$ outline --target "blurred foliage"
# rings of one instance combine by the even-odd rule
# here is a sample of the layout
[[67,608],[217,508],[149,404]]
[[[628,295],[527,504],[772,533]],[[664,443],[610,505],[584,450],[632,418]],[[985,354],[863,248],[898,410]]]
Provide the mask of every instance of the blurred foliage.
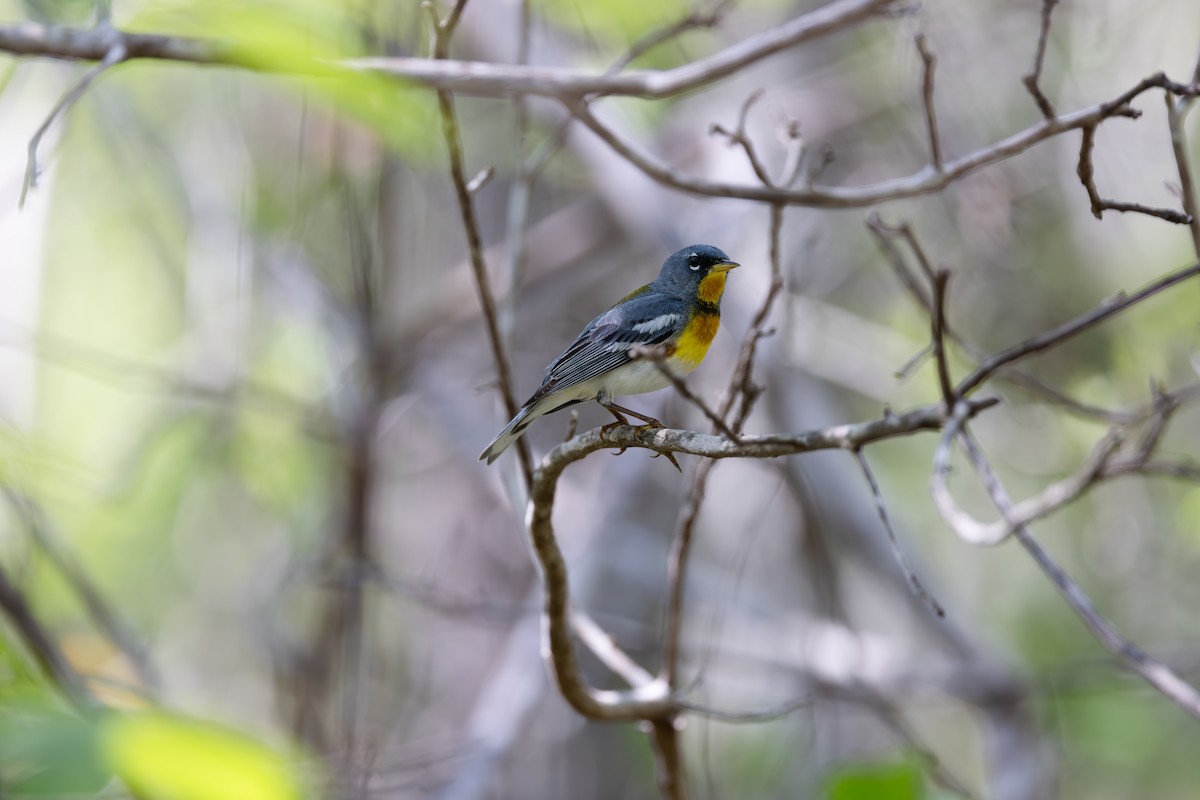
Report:
[[96,717],[86,717],[60,710],[42,694],[8,690],[0,698],[0,785],[7,797],[58,797],[70,795],[95,795],[117,778],[145,800],[299,800],[303,794],[292,769],[276,752],[234,730],[167,713],[108,712]]
[[828,779],[826,794],[827,800],[920,800],[927,796],[922,789],[923,781],[920,768],[909,762],[849,765],[839,769],[836,774]]

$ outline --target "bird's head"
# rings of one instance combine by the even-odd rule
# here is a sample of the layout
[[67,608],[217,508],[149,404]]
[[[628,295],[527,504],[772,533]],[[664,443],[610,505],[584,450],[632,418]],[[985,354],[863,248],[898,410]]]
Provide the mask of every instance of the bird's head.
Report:
[[682,249],[671,255],[664,263],[660,274],[655,282],[660,290],[682,297],[692,298],[698,296],[704,302],[717,303],[723,293],[726,273],[739,265],[718,248],[710,245],[697,244]]

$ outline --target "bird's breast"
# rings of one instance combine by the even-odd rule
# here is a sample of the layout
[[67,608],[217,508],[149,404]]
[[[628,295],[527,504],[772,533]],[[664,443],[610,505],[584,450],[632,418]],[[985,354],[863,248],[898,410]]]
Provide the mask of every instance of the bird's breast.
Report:
[[692,317],[675,344],[675,349],[668,360],[673,368],[685,373],[692,371],[703,359],[719,327],[720,317],[718,313],[707,311],[700,311]]

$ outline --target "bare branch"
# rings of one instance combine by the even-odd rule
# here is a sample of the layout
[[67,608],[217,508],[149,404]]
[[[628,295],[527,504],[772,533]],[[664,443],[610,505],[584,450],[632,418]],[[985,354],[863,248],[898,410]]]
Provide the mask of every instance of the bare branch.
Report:
[[[985,484],[993,502],[1002,514],[1004,524],[1012,526],[1015,536],[1053,583],[1059,592],[1096,638],[1129,669],[1193,717],[1200,719],[1200,693],[1164,664],[1146,653],[1120,633],[1113,624],[1098,611],[1081,586],[1055,562],[1033,537],[1025,524],[1019,521],[1021,515],[1012,505],[1003,487],[999,482],[985,479]],[[969,457],[981,476],[994,474],[982,452],[968,432],[962,431],[962,438]]]
[[1047,119],[1052,119],[1055,115],[1055,111],[1051,103],[1040,88],[1040,80],[1043,68],[1051,21],[1052,13],[1059,0],[1043,0],[1040,31],[1031,72],[1025,75],[1022,80],[1043,115]]
[[666,800],[685,800],[687,793],[685,788],[679,741],[679,720],[674,716],[653,720],[650,733],[657,764],[657,771],[660,796]]
[[746,124],[748,115],[751,108],[762,96],[763,90],[759,89],[747,96],[740,110],[736,129],[731,131],[716,123],[710,126],[710,134],[716,134],[725,137],[730,145],[737,145],[742,148],[754,172],[764,186],[774,186],[765,168],[758,157],[754,146],[746,131]]
[[[315,74],[339,68],[360,69],[409,80],[433,89],[465,94],[508,96],[521,93],[576,99],[597,94],[663,98],[692,90],[732,75],[747,66],[789,48],[859,24],[881,13],[893,0],[836,0],[828,4],[753,36],[702,59],[668,70],[638,70],[609,75],[588,70],[403,57],[358,58],[332,62],[313,61],[310,66]],[[0,51],[21,55],[77,60],[103,60],[112,43],[94,30],[26,23],[0,26]],[[262,65],[240,54],[229,44],[179,37],[117,32],[117,38],[125,47],[129,58],[149,58],[263,69]],[[459,6],[443,23],[451,33],[461,11]]]
[[[1187,107],[1181,107],[1171,93],[1166,93],[1164,97],[1166,102],[1167,116],[1172,148],[1179,178],[1180,197],[1183,209],[1189,219],[1188,224],[1196,257],[1200,259],[1200,212],[1197,208],[1197,196],[1188,157],[1184,123]],[[1200,60],[1196,66],[1200,70]]]
[[1088,195],[1093,215],[1098,219],[1102,219],[1104,211],[1109,210],[1124,212],[1140,213],[1160,218],[1177,224],[1190,225],[1193,219],[1191,215],[1168,209],[1146,206],[1139,203],[1129,203],[1104,199],[1099,193],[1095,183],[1092,156],[1096,125],[1089,125],[1082,128],[1081,145],[1077,173]]
[[961,396],[977,387],[999,369],[1026,357],[1043,351],[1098,324],[1111,317],[1167,289],[1200,273],[1200,262],[1165,275],[1159,279],[1128,295],[1122,292],[1091,310],[1053,329],[986,358],[957,386],[956,393]]
[[1088,460],[1071,476],[1053,484],[1041,492],[1009,508],[1001,520],[988,524],[982,523],[960,508],[949,491],[947,483],[951,468],[950,459],[951,446],[956,437],[962,441],[978,471],[986,489],[992,493],[998,491],[999,481],[980,454],[971,452],[971,440],[964,436],[965,424],[969,412],[959,403],[944,429],[935,454],[930,490],[939,513],[961,538],[974,545],[993,546],[1001,543],[1018,527],[1046,516],[1076,499],[1101,479],[1110,460],[1123,440],[1119,431],[1113,430],[1097,444]]
[[922,599],[934,612],[939,617],[945,617],[944,609],[926,588],[908,564],[901,550],[877,482],[861,448],[852,451],[869,485],[877,512],[887,533],[892,550],[897,562],[907,579],[914,595]]
[[[907,222],[891,227],[874,214],[867,219],[867,225],[880,244],[900,282],[922,309],[933,315],[932,301],[894,244],[892,239],[901,239],[908,246],[930,283],[935,281],[933,268],[918,239]],[[1154,402],[1138,407],[1126,409],[1108,409],[1081,402],[1042,382],[1033,376],[1011,366],[996,369],[997,376],[1079,416],[1100,420],[1112,425],[1134,425],[1152,417],[1158,412]],[[970,343],[947,323],[944,327],[945,336],[965,350],[973,359],[982,360],[986,357],[978,348]],[[898,371],[898,377],[905,378],[931,353],[933,347],[927,347],[917,354]],[[1176,391],[1171,396],[1174,403],[1181,404],[1200,395],[1200,383]]]
[[[437,97],[442,123],[442,130],[447,149],[452,182],[454,187],[478,296],[498,377],[498,387],[506,414],[510,418],[515,417],[519,409],[513,390],[514,384],[511,367],[500,328],[496,303],[483,253],[483,247],[472,199],[472,192],[466,176],[461,138],[453,97],[449,92],[439,91]],[[435,32],[434,59],[446,59],[449,47],[449,38],[465,4],[465,0],[458,0],[446,22],[439,24]],[[525,439],[518,439],[515,444],[525,484],[529,485],[532,472],[532,459]]]
[[655,677],[643,668],[618,647],[612,636],[601,628],[590,616],[574,611],[571,615],[572,627],[577,636],[585,643],[590,651],[595,655],[614,673],[620,676],[630,687],[637,688],[647,686],[654,682]]
[[919,34],[914,38],[923,66],[922,88],[923,104],[928,136],[930,144],[932,164],[935,170],[940,172],[942,168],[942,151],[934,101],[934,74],[937,62],[935,57],[928,49],[926,38],[924,34]]
[[945,309],[947,285],[950,275],[947,270],[941,270],[936,273],[933,286],[934,292],[934,305],[931,317],[932,325],[932,353],[936,364],[940,391],[947,409],[953,409],[957,399],[950,376],[950,371],[945,347],[946,321]]
[[769,203],[837,208],[863,207],[883,202],[938,192],[966,174],[1022,153],[1040,142],[1071,130],[1093,127],[1111,117],[1137,117],[1140,113],[1130,108],[1129,103],[1143,92],[1155,88],[1190,96],[1200,93],[1200,87],[1176,83],[1160,72],[1146,78],[1113,100],[1049,120],[1044,120],[1005,139],[944,164],[940,171],[930,165],[911,175],[866,185],[844,187],[828,186],[787,189],[711,181],[691,175],[628,142],[596,118],[584,102],[564,100],[571,113],[611,148],[652,179],[676,189],[703,196],[745,199]]
[[32,539],[79,598],[92,621],[116,647],[128,661],[141,683],[140,689],[152,697],[159,693],[161,684],[147,647],[142,643],[110,605],[84,570],[60,545],[42,508],[29,497],[9,487],[2,490],[9,503],[23,519]]

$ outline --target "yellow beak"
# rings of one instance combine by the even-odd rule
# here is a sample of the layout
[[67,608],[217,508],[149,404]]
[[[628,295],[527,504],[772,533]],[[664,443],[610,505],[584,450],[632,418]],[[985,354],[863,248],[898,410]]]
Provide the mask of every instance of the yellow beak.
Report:
[[727,272],[732,269],[740,266],[740,264],[735,262],[725,262],[714,265],[710,270],[714,272]]

